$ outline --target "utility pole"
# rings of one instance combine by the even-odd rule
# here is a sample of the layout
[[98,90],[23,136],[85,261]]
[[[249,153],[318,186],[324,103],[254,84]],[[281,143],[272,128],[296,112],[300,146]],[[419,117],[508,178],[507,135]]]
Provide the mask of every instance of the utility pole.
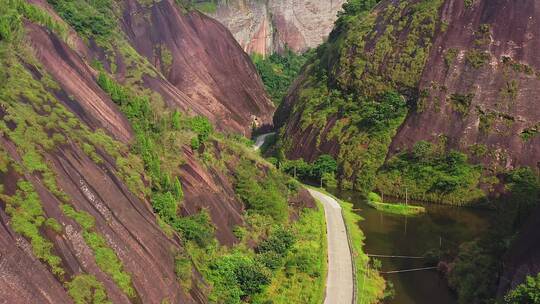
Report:
[[442,236],[439,236],[439,262],[441,259],[442,243]]
[[408,205],[408,191],[406,187],[406,205]]

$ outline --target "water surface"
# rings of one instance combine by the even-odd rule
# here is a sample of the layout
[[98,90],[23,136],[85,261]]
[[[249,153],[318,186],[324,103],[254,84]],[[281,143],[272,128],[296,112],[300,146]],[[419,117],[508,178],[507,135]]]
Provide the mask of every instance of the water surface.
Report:
[[[338,192],[337,196],[353,203],[356,212],[364,218],[359,224],[366,237],[365,251],[370,254],[423,256],[426,252],[431,251],[437,256],[439,252],[456,251],[459,244],[472,240],[488,228],[488,221],[489,211],[448,206],[426,204],[426,213],[420,216],[408,217],[383,213],[368,206],[359,194],[352,192]],[[385,278],[393,283],[395,291],[395,297],[386,303],[393,304],[452,304],[457,303],[456,297],[448,287],[444,278],[435,270],[393,274],[383,274]],[[434,266],[437,262],[421,260],[380,258],[382,265],[382,271],[390,271],[408,269],[430,266]]]

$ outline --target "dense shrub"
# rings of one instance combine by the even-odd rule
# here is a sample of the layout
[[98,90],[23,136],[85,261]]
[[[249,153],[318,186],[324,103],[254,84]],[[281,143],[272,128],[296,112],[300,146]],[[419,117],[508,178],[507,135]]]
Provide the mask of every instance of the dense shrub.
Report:
[[327,154],[323,154],[314,162],[310,164],[306,162],[302,159],[294,160],[284,160],[278,164],[280,164],[280,169],[292,176],[307,181],[311,180],[314,181],[319,181],[325,176],[325,180],[330,182],[334,181],[335,174],[337,171],[337,162],[332,156]]
[[173,222],[172,225],[182,236],[185,240],[193,241],[197,243],[200,247],[206,247],[214,238],[214,229],[209,215],[207,211],[203,211],[194,215],[183,217],[176,217]]
[[284,229],[278,229],[272,233],[269,238],[263,241],[258,247],[258,251],[262,253],[270,252],[274,252],[279,255],[285,256],[294,244],[295,242],[295,238],[293,234],[289,231]]
[[481,198],[485,195],[478,187],[481,174],[480,167],[469,164],[466,154],[455,151],[443,152],[433,144],[421,140],[409,151],[401,153],[391,158],[381,169],[377,177],[376,187],[382,192],[404,198],[407,193],[410,198],[438,202],[444,202],[461,205],[469,203]]
[[505,302],[511,304],[540,304],[540,273],[535,276],[527,276],[524,282],[517,286],[507,294],[504,298]]
[[214,288],[219,289],[222,298],[219,302],[235,304],[240,303],[243,298],[253,295],[261,291],[265,286],[269,284],[271,275],[265,268],[250,257],[237,253],[222,256],[210,265],[211,277],[214,283]]
[[277,222],[283,222],[287,220],[288,215],[287,192],[287,187],[281,182],[283,177],[270,169],[265,177],[260,174],[257,167],[247,160],[243,160],[237,168],[235,189],[236,193],[245,204],[248,210],[257,213],[270,216]]
[[90,303],[95,304],[105,304],[112,303],[108,299],[103,284],[97,280],[94,276],[90,275],[82,274],[77,276],[71,281],[66,284],[68,290],[68,294],[73,298],[75,304],[86,304]]
[[257,54],[252,55],[252,59],[269,95],[275,104],[279,104],[285,96],[290,86],[311,54],[311,52],[307,52],[303,54],[297,54],[287,48],[283,55],[275,53],[266,58],[261,55]]
[[48,1],[65,21],[71,25],[76,31],[85,37],[101,37],[106,38],[113,32],[116,26],[116,22],[113,18],[112,10],[110,10],[111,4],[111,0],[95,0],[91,1],[81,0],[75,0],[71,1],[65,0],[48,0]]

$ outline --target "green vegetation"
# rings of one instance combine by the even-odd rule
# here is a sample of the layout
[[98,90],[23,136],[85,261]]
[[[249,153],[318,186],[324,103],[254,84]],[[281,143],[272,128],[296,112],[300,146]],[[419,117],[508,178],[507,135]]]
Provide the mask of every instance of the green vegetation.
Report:
[[[283,236],[272,236],[273,242],[264,242],[265,246],[258,246],[265,249],[260,256],[264,264],[271,269],[280,264],[276,262],[276,253],[283,257],[284,267],[278,267],[272,281],[262,294],[254,299],[253,303],[265,303],[264,299],[271,299],[274,304],[322,303],[324,299],[325,284],[327,267],[326,258],[327,243],[326,238],[326,228],[324,216],[324,211],[320,205],[314,210],[307,209],[303,210],[298,221],[292,224],[291,233],[283,230],[276,231]],[[290,241],[286,243],[282,240],[290,240],[295,240],[291,245]],[[270,251],[268,247],[276,248]],[[284,250],[287,246],[291,250]]]
[[488,63],[491,58],[490,54],[488,52],[479,50],[477,49],[472,49],[468,51],[467,51],[465,55],[466,61],[467,63],[473,67],[473,68],[478,69],[482,67],[487,63]]
[[32,184],[24,179],[17,182],[17,191],[12,197],[3,195],[0,198],[6,202],[6,212],[11,218],[10,224],[13,230],[26,238],[30,241],[34,255],[48,265],[53,273],[61,278],[66,273],[62,267],[62,262],[61,258],[54,254],[53,243],[40,234],[40,229],[45,223],[47,219],[42,208],[40,199]]
[[[287,238],[288,233],[281,233],[274,229],[262,230],[257,226],[251,226],[246,230],[245,242],[250,241],[249,234],[258,242],[262,241],[256,253],[243,243],[231,249],[220,247],[215,243],[214,230],[208,213],[204,211],[195,215],[184,217],[178,216],[178,211],[181,191],[177,191],[172,182],[173,166],[165,166],[161,159],[171,159],[173,151],[178,151],[178,146],[171,146],[166,139],[188,133],[187,141],[182,141],[182,145],[191,144],[196,151],[209,140],[223,147],[219,153],[210,145],[204,146],[204,153],[198,155],[208,164],[220,170],[228,170],[224,162],[243,155],[239,163],[235,164],[234,175],[236,195],[246,204],[248,218],[260,218],[260,224],[270,227],[274,225],[289,225],[288,197],[296,192],[294,185],[285,183],[289,178],[272,169],[261,170],[259,160],[251,158],[255,155],[244,142],[235,143],[219,134],[213,133],[212,126],[205,117],[187,117],[176,111],[168,114],[166,110],[148,106],[149,101],[144,94],[134,95],[128,87],[119,85],[102,71],[97,81],[119,106],[133,125],[137,140],[133,149],[142,159],[151,183],[150,194],[154,211],[159,215],[159,219],[181,234],[188,245],[188,252],[205,278],[213,286],[210,298],[219,303],[236,303],[253,297],[264,298],[264,292],[276,278],[285,279],[282,272],[292,244],[285,246],[280,242]],[[181,285],[188,287],[191,283],[191,272],[186,257],[176,258],[176,272]],[[298,284],[305,284],[316,279],[309,269],[302,268],[295,271]],[[328,163],[319,163],[318,170],[326,170]],[[157,148],[160,144],[166,146],[163,150]]]
[[116,21],[112,18],[111,9],[112,2],[109,0],[99,0],[93,1],[77,0],[73,1],[59,0],[47,0],[65,21],[69,24],[79,33],[84,37],[88,38],[92,37],[107,38],[116,27]]
[[[311,210],[303,210],[298,221],[289,226],[276,225],[268,216],[257,214],[248,214],[247,219],[248,226],[242,229],[242,244],[231,249],[221,248],[211,245],[203,249],[198,246],[189,245],[188,247],[197,267],[213,286],[210,300],[217,303],[265,303],[269,300],[274,300],[278,303],[282,303],[288,299],[294,303],[306,303],[305,299],[321,299],[324,292],[324,286],[326,261],[325,257],[324,218],[322,212]],[[254,252],[246,246],[248,241],[255,241],[260,240]]]
[[520,136],[524,141],[529,141],[540,133],[540,123],[538,123],[533,126],[529,128],[524,129],[521,133]]
[[[37,177],[58,200],[64,214],[78,223],[85,241],[94,254],[96,263],[129,298],[138,301],[131,277],[89,213],[71,205],[69,196],[59,187],[52,162],[48,161],[51,155],[68,144],[77,152],[81,151],[96,163],[111,164],[112,173],[123,179],[130,190],[139,197],[150,199],[159,224],[172,238],[177,231],[189,250],[175,255],[175,271],[181,285],[187,289],[192,285],[192,258],[212,288],[210,298],[222,303],[237,303],[259,299],[263,302],[270,300],[279,285],[279,292],[297,297],[300,304],[304,299],[319,299],[323,296],[325,259],[324,222],[320,212],[295,210],[288,206],[289,199],[297,193],[298,185],[260,159],[246,145],[246,140],[215,133],[210,122],[202,116],[192,117],[165,108],[163,100],[156,94],[144,89],[141,79],[143,75],[157,76],[155,69],[131,48],[117,27],[118,3],[106,0],[90,1],[51,0],[52,7],[90,44],[96,43],[103,52],[102,63],[92,63],[98,72],[97,83],[119,107],[131,124],[135,134],[132,146],[128,147],[111,139],[103,130],[91,130],[61,104],[57,97],[66,95],[37,61],[18,33],[22,30],[21,16],[27,10],[9,6],[10,18],[0,20],[0,64],[6,69],[0,69],[0,98],[5,115],[0,123],[0,130],[6,139],[13,143],[22,159],[20,163],[10,164],[5,154],[0,154],[0,172],[14,170]],[[209,213],[206,209],[186,217],[180,216],[183,194],[179,176],[185,147],[191,145],[196,151],[192,155],[214,170],[233,178],[238,195],[246,204],[246,226],[236,229],[244,232],[241,244],[228,248],[217,245]],[[64,261],[55,254],[53,243],[45,237],[52,233],[62,233],[62,225],[55,219],[46,217],[36,192],[28,181],[19,181],[19,188],[13,196],[3,198],[14,229],[30,241],[37,257],[46,263],[63,283],[75,303],[109,303],[103,284],[90,274],[78,273],[69,278],[62,266]],[[125,83],[120,86],[108,72],[116,73],[115,61],[120,56],[126,67]],[[59,32],[53,19],[36,20],[28,18]],[[329,163],[322,162],[317,165],[317,172],[326,172]],[[170,61],[167,52],[162,49],[161,56],[166,66]],[[299,222],[294,223],[289,219],[299,215]],[[23,6],[27,3],[9,1]]]
[[282,223],[286,221],[288,217],[287,196],[288,190],[287,186],[280,181],[281,176],[271,170],[266,178],[262,176],[259,170],[254,164],[247,161],[242,161],[237,169],[236,175],[236,193],[244,202],[249,210],[258,214],[269,216],[274,220]]
[[23,27],[22,18],[24,18],[41,25],[49,29],[55,33],[61,38],[65,38],[67,33],[67,28],[62,24],[56,21],[44,10],[23,0],[7,0],[2,2],[2,7],[0,7],[0,16],[3,16],[0,20],[0,42],[11,42],[20,39],[23,32]]
[[[492,229],[488,230],[483,236],[476,240],[461,245],[453,270],[449,273],[449,285],[457,291],[459,304],[472,303],[492,303],[496,294],[498,285],[498,275],[503,266],[501,259],[516,239],[516,235],[534,209],[538,206],[538,198],[540,194],[540,177],[529,168],[519,168],[500,175],[500,180],[506,184],[507,194],[492,203],[496,210],[493,219]],[[508,296],[509,303],[529,303],[517,301],[524,294],[519,291],[514,295]]]
[[[217,8],[218,2],[217,0],[187,0],[191,6],[191,8],[197,9],[198,10],[202,12],[211,14],[216,12]],[[179,1],[181,0],[176,0]]]
[[279,168],[286,173],[294,177],[304,181],[313,181],[317,182],[321,181],[324,185],[333,184],[335,183],[335,174],[337,171],[337,162],[333,157],[327,154],[322,154],[314,163],[306,163],[303,159],[293,160],[282,160],[279,164]]
[[505,66],[510,68],[514,71],[518,73],[523,73],[530,76],[537,74],[534,68],[526,64],[521,63],[516,61],[510,57],[506,56],[502,56],[502,62]]
[[[180,181],[173,174],[177,174],[181,163],[182,148],[187,142],[175,140],[176,137],[185,137],[184,134],[193,134],[191,138],[197,138],[197,148],[207,140],[214,130],[207,118],[201,116],[189,117],[181,115],[178,111],[168,112],[163,108],[150,107],[150,98],[145,95],[135,94],[128,87],[120,85],[102,71],[98,78],[98,83],[120,107],[132,124],[137,141],[134,146],[134,151],[143,161],[145,170],[151,180],[150,194],[153,208],[163,222],[169,225],[182,235],[187,240],[192,240],[204,247],[212,241],[214,229],[210,222],[208,214],[204,212],[186,217],[181,217],[178,213],[179,203],[183,198],[183,193]],[[167,163],[162,161],[167,159]]]
[[379,195],[372,192],[368,194],[367,201],[368,205],[380,211],[392,214],[402,215],[407,216],[411,216],[418,215],[426,211],[424,207],[420,206],[408,205],[401,203],[384,203]]
[[524,303],[531,304],[540,304],[540,273],[535,276],[527,276],[524,282],[517,286],[507,294],[504,298],[505,302],[511,304],[520,304]]
[[[327,43],[318,48],[316,54],[305,67],[305,76],[299,90],[299,97],[293,108],[291,117],[300,117],[302,131],[317,139],[317,146],[311,149],[319,149],[321,145],[330,143],[339,146],[339,153],[336,157],[338,165],[338,185],[345,189],[355,189],[367,193],[373,188],[377,171],[384,162],[391,140],[404,120],[410,108],[416,99],[415,92],[432,44],[432,40],[441,27],[439,9],[443,1],[392,2],[373,13],[366,13],[378,1],[352,1],[346,4]],[[285,137],[291,134],[283,134],[279,145],[286,151],[291,150],[293,143]],[[326,128],[331,131],[322,133]]]
[[450,100],[452,104],[453,109],[458,112],[465,116],[469,113],[472,100],[474,99],[475,95],[474,93],[471,93],[464,95],[456,93],[450,96]]
[[258,72],[262,79],[267,92],[270,96],[274,104],[278,105],[286,95],[289,88],[298,75],[302,67],[312,54],[311,50],[302,54],[295,54],[291,49],[286,48],[283,55],[275,53],[266,58],[258,54],[253,54],[252,59]]
[[444,57],[445,63],[448,66],[446,67],[451,67],[456,59],[459,52],[459,50],[452,48],[451,48],[447,50]]
[[108,304],[113,303],[108,300],[103,284],[97,280],[94,276],[90,275],[82,274],[74,277],[72,281],[66,284],[68,290],[68,294],[73,298],[75,304]]
[[[120,153],[125,153],[126,147],[114,141],[101,130],[92,131],[84,125],[56,99],[55,94],[60,92],[60,88],[37,61],[32,52],[22,37],[13,37],[14,41],[0,41],[0,63],[4,68],[0,73],[0,98],[5,115],[0,123],[0,129],[6,139],[13,143],[22,159],[20,163],[14,162],[11,167],[16,169],[17,175],[26,174],[39,177],[46,189],[61,202],[66,203],[71,199],[58,186],[52,164],[46,161],[48,154],[52,153],[69,139],[74,146],[78,146],[93,159],[101,159],[97,152],[97,146],[101,151],[121,160]],[[75,302],[83,301],[89,297],[94,297],[95,303],[107,303],[107,298],[103,291],[99,291],[99,284],[90,275],[82,274],[70,278],[62,267],[63,263],[62,258],[54,254],[54,245],[42,233],[45,228],[56,233],[62,233],[62,226],[57,219],[45,217],[40,199],[31,183],[21,179],[18,183],[18,189],[14,196],[1,198],[6,202],[6,211],[11,217],[10,224],[14,230],[29,240],[35,256],[47,263],[60,282],[64,282]],[[100,250],[109,255],[103,256],[104,267],[114,269],[110,264],[111,260],[121,266],[120,260],[112,260],[113,251],[101,245]],[[120,172],[129,169],[132,165],[117,166]]]
[[419,141],[411,151],[403,152],[389,159],[381,169],[377,177],[376,188],[387,193],[404,199],[407,191],[409,198],[425,201],[436,202],[443,202],[458,205],[465,205],[482,199],[485,195],[478,187],[481,174],[481,169],[468,163],[467,155],[456,151],[446,152],[444,148],[425,141]]
[[[80,225],[83,230],[82,234],[86,243],[93,251],[96,263],[101,270],[111,276],[112,279],[125,294],[131,298],[136,297],[136,292],[132,285],[130,274],[124,271],[122,263],[115,253],[109,246],[104,238],[100,234],[95,231],[95,218],[88,213],[83,211],[75,211],[71,205],[64,204],[61,209],[65,215],[75,220]],[[72,282],[72,284],[83,283],[87,284],[91,283],[88,278],[84,278],[82,282]]]

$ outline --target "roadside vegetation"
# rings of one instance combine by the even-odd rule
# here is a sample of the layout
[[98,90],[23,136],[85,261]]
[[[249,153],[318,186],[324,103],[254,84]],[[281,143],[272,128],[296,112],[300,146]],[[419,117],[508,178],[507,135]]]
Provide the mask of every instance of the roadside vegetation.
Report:
[[380,211],[387,213],[408,216],[412,216],[421,214],[426,212],[425,208],[421,206],[417,206],[401,203],[383,202],[381,198],[378,194],[372,192],[368,194],[367,200],[367,204],[372,207]]
[[[269,300],[276,304],[284,304],[321,303],[324,301],[327,266],[327,250],[326,227],[323,208],[318,204],[316,210],[306,209],[302,212],[298,221],[292,224],[291,230],[296,241],[285,258],[284,265],[281,269],[277,270],[275,275],[268,287],[263,293],[254,299],[253,303],[264,303]],[[267,256],[263,259],[268,259],[269,253],[263,253]]]
[[335,175],[337,171],[337,162],[331,155],[323,154],[317,158],[314,162],[308,163],[302,159],[290,160],[283,158],[278,159],[274,157],[270,157],[268,160],[277,166],[280,170],[301,181],[317,184],[333,188],[336,186],[336,180]]
[[354,260],[356,267],[356,283],[358,299],[362,299],[362,303],[378,303],[385,298],[392,297],[393,291],[391,287],[379,273],[376,260],[371,260],[363,250],[365,237],[358,224],[363,218],[353,211],[353,204],[337,199],[343,210],[343,214],[351,240]]

